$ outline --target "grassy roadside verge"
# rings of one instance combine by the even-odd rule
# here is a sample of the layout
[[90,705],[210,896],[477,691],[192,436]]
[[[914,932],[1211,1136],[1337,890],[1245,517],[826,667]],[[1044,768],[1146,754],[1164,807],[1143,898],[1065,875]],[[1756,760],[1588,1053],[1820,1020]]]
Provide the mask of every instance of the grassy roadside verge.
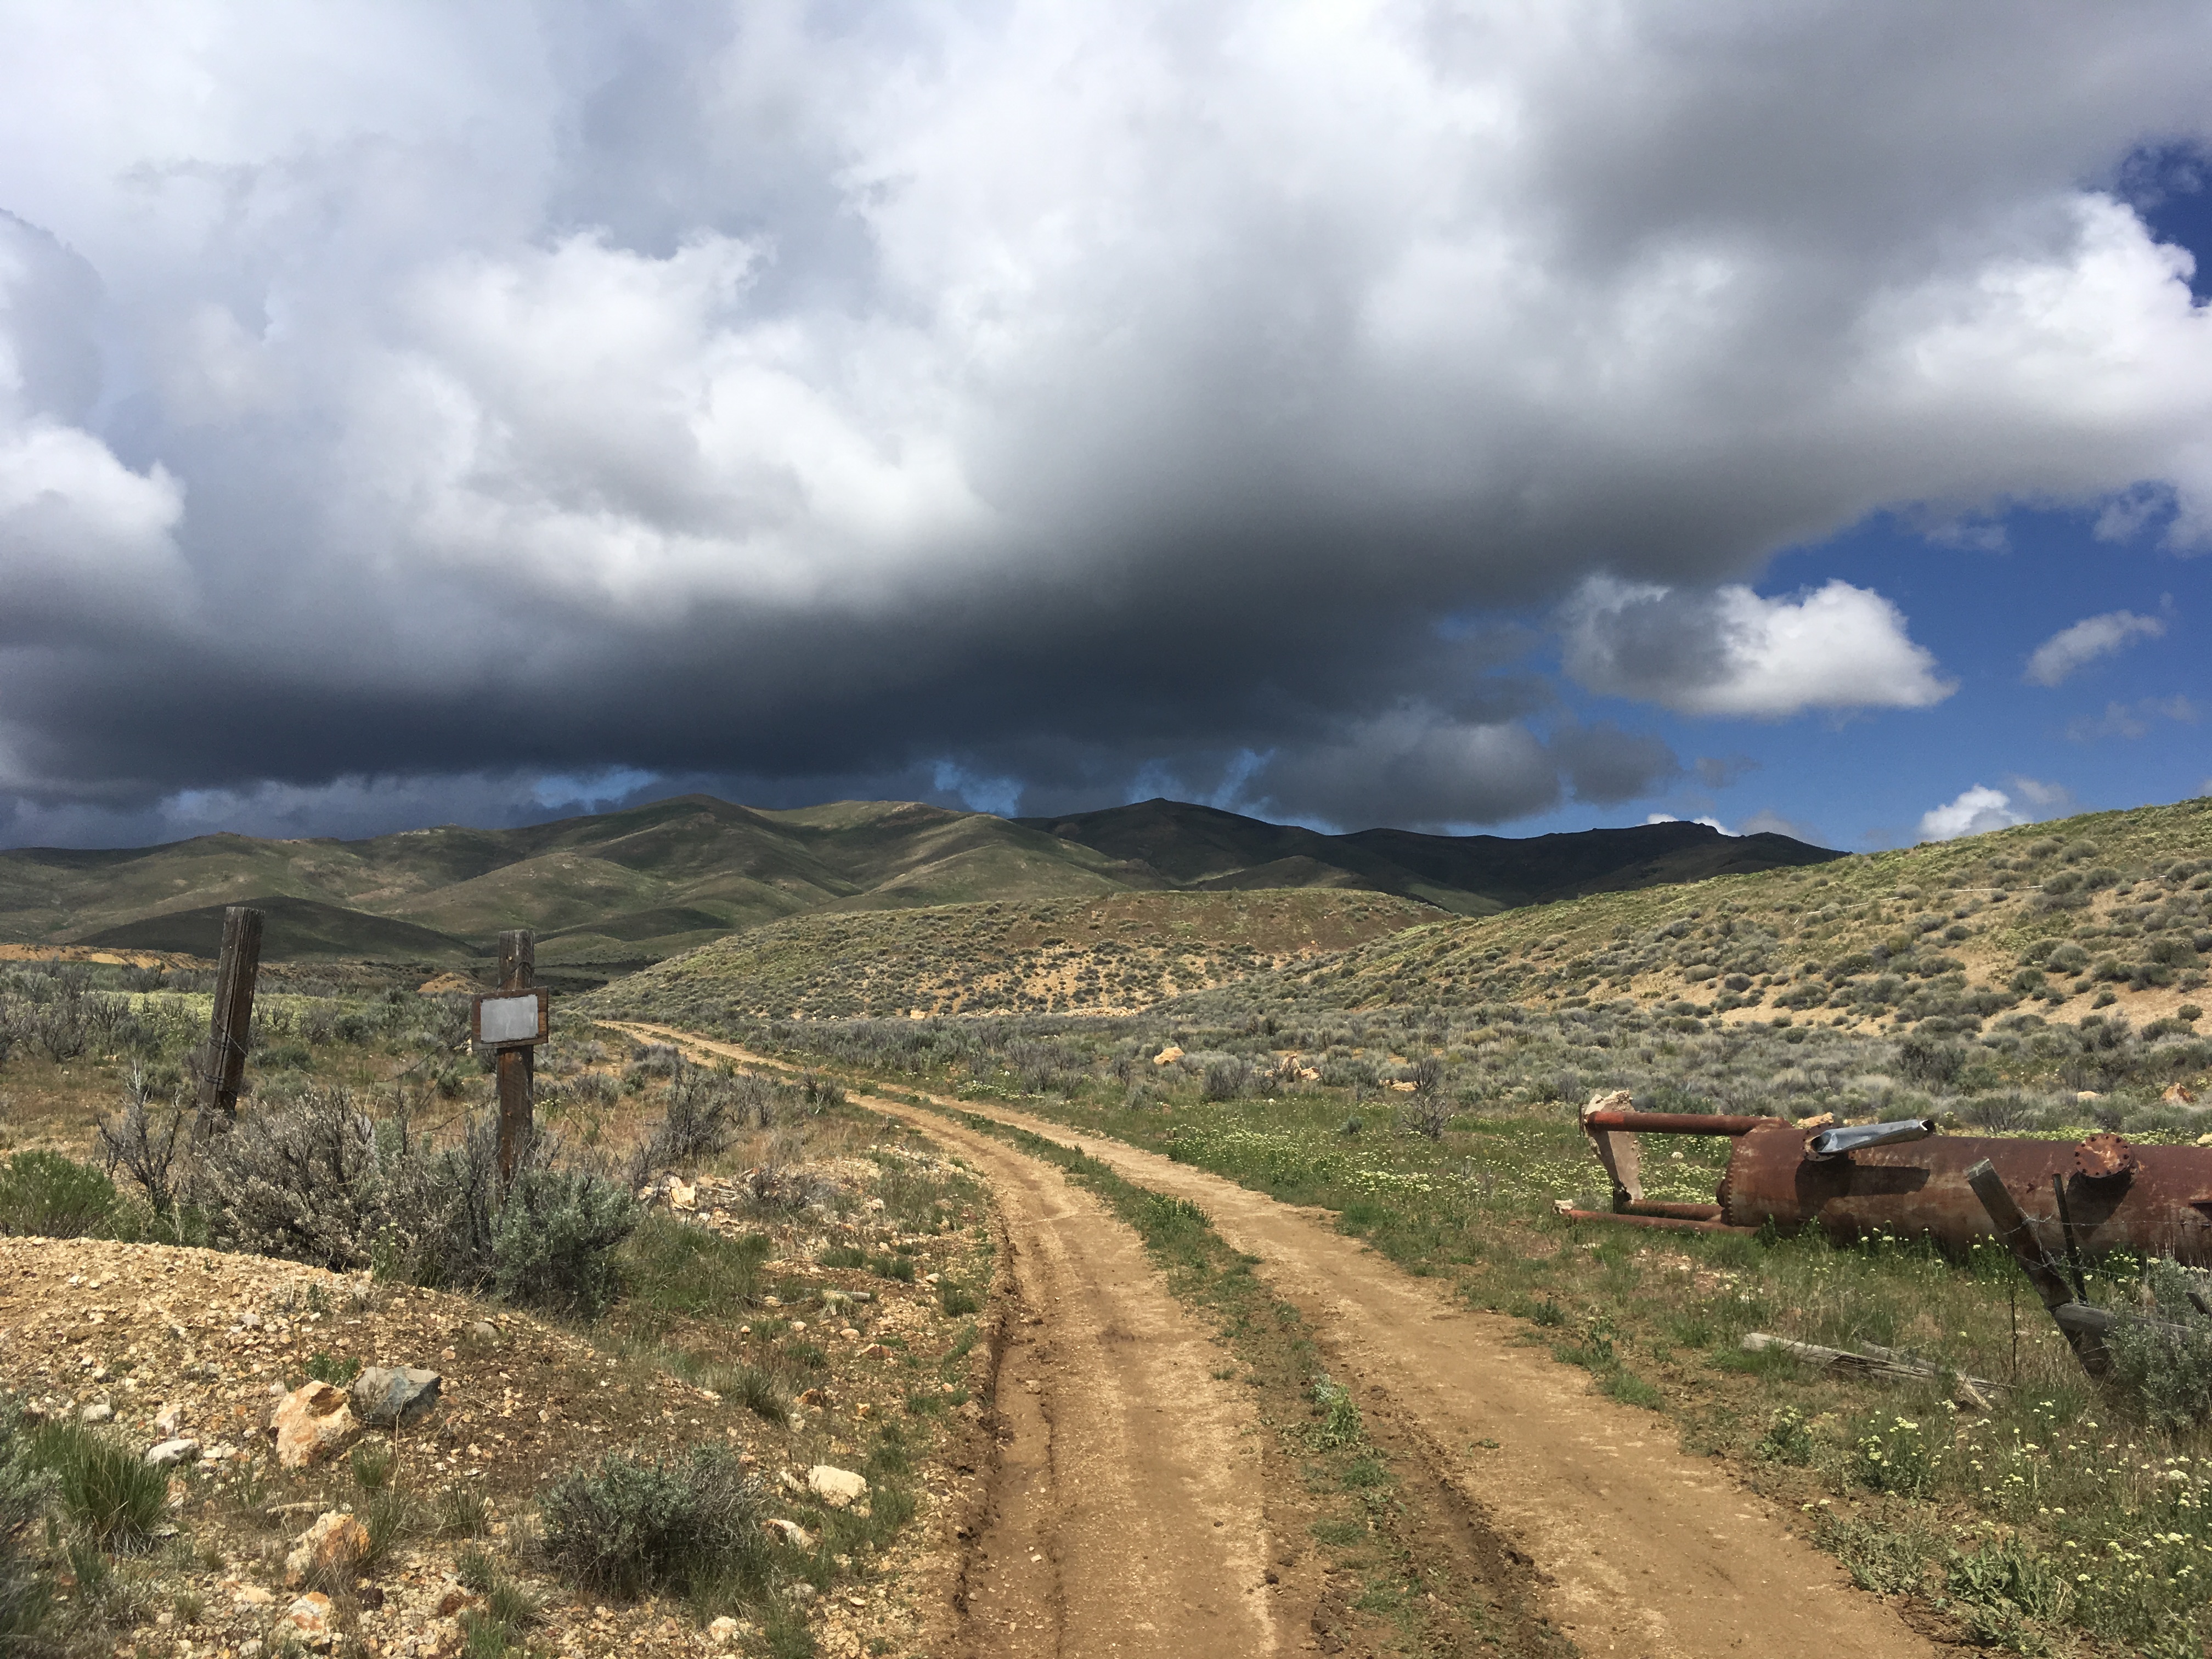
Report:
[[[1340,1224],[1416,1274],[1442,1279],[1470,1304],[1526,1319],[1526,1339],[1591,1370],[1607,1394],[1672,1417],[1688,1449],[1727,1459],[1745,1485],[1799,1509],[1808,1534],[1872,1591],[1910,1596],[1931,1632],[2008,1651],[2202,1656],[2212,1607],[2212,1434],[2160,1432],[2089,1389],[2031,1297],[2019,1310],[2014,1268],[1992,1249],[1961,1263],[1893,1239],[1842,1249],[1814,1238],[1771,1240],[1571,1229],[1548,1212],[1544,1170],[1578,1139],[1570,1126],[1525,1114],[1455,1119],[1450,1161],[1426,1139],[1391,1135],[1371,1106],[1357,1156],[1347,1156],[1328,1101],[1184,1103],[1137,1110],[1047,1095],[1012,1103],[1080,1132],[1109,1133],[1288,1200],[1336,1210]],[[1838,1381],[1775,1353],[1746,1354],[1740,1338],[1754,1328],[1844,1346],[1863,1340],[1918,1351],[1948,1366],[2013,1385],[1990,1412],[1959,1409],[1942,1389]],[[2130,1289],[2124,1264],[2109,1264],[2100,1294],[2112,1298]],[[1679,1171],[1685,1187],[1711,1180],[1693,1146]],[[1646,1160],[1668,1160],[1673,1147],[1653,1142]]]
[[1279,1568],[1306,1547],[1320,1553],[1326,1587],[1315,1618],[1316,1634],[1358,1645],[1363,1635],[1392,1650],[1431,1654],[1571,1655],[1574,1646],[1532,1611],[1520,1571],[1504,1550],[1468,1546],[1466,1518],[1439,1516],[1434,1486],[1371,1432],[1352,1394],[1332,1377],[1311,1333],[1294,1306],[1275,1298],[1252,1273],[1257,1260],[1235,1251],[1215,1232],[1201,1207],[1138,1186],[1075,1148],[968,1113],[957,1119],[1051,1165],[1100,1198],[1139,1235],[1172,1294],[1212,1325],[1231,1358],[1215,1375],[1250,1389],[1268,1435],[1262,1449]]

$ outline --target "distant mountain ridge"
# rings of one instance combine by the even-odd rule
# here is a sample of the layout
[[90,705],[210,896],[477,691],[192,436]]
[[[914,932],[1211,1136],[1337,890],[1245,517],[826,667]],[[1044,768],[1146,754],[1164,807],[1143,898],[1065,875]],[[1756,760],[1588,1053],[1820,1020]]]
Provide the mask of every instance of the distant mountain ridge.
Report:
[[1201,805],[1158,799],[1086,813],[1013,820],[1122,860],[1149,865],[1173,884],[1202,890],[1324,885],[1361,887],[1418,898],[1456,914],[1479,915],[1531,903],[1828,861],[1844,854],[1770,833],[1729,837],[1701,823],[1671,822],[1522,838],[1437,836],[1382,828],[1332,836],[1297,826],[1281,826]]
[[694,795],[512,830],[443,826],[356,841],[277,841],[223,834],[140,849],[0,851],[0,941],[214,952],[224,905],[253,902],[270,909],[267,954],[456,962],[489,951],[500,929],[534,927],[542,962],[615,964],[656,960],[781,918],[820,912],[898,910],[988,901],[1030,902],[1167,890],[1370,889],[1474,916],[1541,900],[1823,861],[1842,855],[1774,835],[1727,838],[1699,824],[1672,823],[1528,838],[1436,836],[1382,829],[1336,836],[1165,799],[1053,818],[1012,819],[908,802],[845,802],[771,811]]

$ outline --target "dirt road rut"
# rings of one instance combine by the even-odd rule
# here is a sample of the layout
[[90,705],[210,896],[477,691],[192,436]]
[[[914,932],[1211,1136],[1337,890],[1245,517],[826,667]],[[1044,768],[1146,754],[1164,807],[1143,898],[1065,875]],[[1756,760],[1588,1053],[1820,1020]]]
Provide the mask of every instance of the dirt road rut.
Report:
[[[1666,1419],[1596,1395],[1588,1376],[1514,1340],[1522,1328],[1507,1317],[1470,1311],[1334,1229],[1328,1212],[1295,1207],[1121,1142],[1084,1134],[1083,1150],[1138,1184],[1200,1204],[1231,1245],[1261,1260],[1263,1277],[1314,1324],[1339,1376],[1411,1428],[1433,1462],[1545,1575],[1550,1617],[1587,1655],[1694,1659],[1738,1653],[1829,1659],[1930,1659],[1938,1650],[1881,1601],[1854,1591],[1837,1563],[1792,1534],[1797,1519],[1739,1488],[1708,1462],[1683,1454]],[[993,1182],[1059,1183],[1036,1163],[930,1112],[899,1103],[864,1097],[860,1103],[955,1139]],[[999,1107],[946,1100],[944,1106],[1069,1142],[1066,1127]],[[1261,1653],[1270,1648],[1248,1636],[1249,1645],[1190,1639],[1159,1651]],[[780,1062],[657,1026],[654,1034],[763,1066]],[[1075,1224],[1124,1231],[1102,1208]],[[1127,1421],[1130,1405],[1103,1406],[1109,1419]]]
[[1211,1374],[1219,1359],[1208,1332],[1164,1291],[1135,1237],[1090,1195],[990,1138],[935,1122],[929,1127],[990,1182],[999,1200],[1017,1312],[998,1373],[1000,1446],[994,1512],[970,1557],[964,1594],[974,1653],[994,1656],[1272,1654],[1279,1649],[1264,1579],[1267,1542],[1259,1458],[1246,1401]]

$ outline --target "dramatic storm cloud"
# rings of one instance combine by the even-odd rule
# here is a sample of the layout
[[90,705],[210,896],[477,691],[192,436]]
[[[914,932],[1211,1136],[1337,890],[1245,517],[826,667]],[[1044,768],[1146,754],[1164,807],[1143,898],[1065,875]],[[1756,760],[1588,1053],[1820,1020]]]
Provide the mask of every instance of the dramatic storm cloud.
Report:
[[[1762,597],[1765,562],[1887,510],[1962,548],[2014,504],[2063,507],[2183,551],[2212,537],[2212,320],[2124,184],[2139,158],[2202,143],[2212,100],[2212,14],[2201,4],[1290,5],[172,4],[12,7],[0,88],[0,781],[20,841],[204,826],[325,828],[548,807],[544,779],[715,780],[760,799],[941,790],[1044,811],[1168,787],[1334,823],[1486,823],[1744,775],[1758,762],[1686,763],[1652,711],[1720,720],[1933,707],[1957,684],[1893,597],[1837,578]],[[2149,619],[2115,611],[2048,641],[2029,673],[2050,685]],[[1642,708],[1575,707],[1545,665],[1548,628],[1573,683]],[[1970,791],[1930,821],[2004,811]]]

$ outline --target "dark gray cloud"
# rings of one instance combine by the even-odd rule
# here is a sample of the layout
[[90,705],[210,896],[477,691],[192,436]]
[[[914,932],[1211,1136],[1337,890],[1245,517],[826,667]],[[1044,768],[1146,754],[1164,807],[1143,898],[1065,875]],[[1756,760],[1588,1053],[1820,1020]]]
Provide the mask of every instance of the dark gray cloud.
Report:
[[1750,756],[1736,753],[1721,757],[1698,757],[1692,763],[1692,769],[1701,782],[1709,789],[1717,790],[1729,787],[1744,776],[1760,769],[1762,763]]
[[21,835],[94,838],[222,814],[356,826],[389,811],[535,811],[540,775],[724,778],[753,791],[947,792],[1051,809],[1121,798],[1147,780],[1331,822],[1499,823],[1568,798],[1617,804],[1680,771],[1656,738],[1573,722],[1510,657],[1525,638],[1443,632],[1439,619],[1557,613],[1583,684],[1688,713],[1762,717],[1866,700],[1924,705],[1946,684],[1885,599],[1838,585],[1771,601],[1738,586],[1772,550],[1902,505],[1942,520],[1995,502],[2170,491],[2179,538],[2206,526],[2212,324],[2129,206],[2098,188],[2139,143],[2202,136],[2212,82],[2212,20],[2203,8],[1719,4],[1639,11],[1427,5],[1306,13],[1266,6],[906,8],[339,3],[260,11],[179,0],[119,31],[96,9],[49,8],[18,22],[0,78],[0,780]]

